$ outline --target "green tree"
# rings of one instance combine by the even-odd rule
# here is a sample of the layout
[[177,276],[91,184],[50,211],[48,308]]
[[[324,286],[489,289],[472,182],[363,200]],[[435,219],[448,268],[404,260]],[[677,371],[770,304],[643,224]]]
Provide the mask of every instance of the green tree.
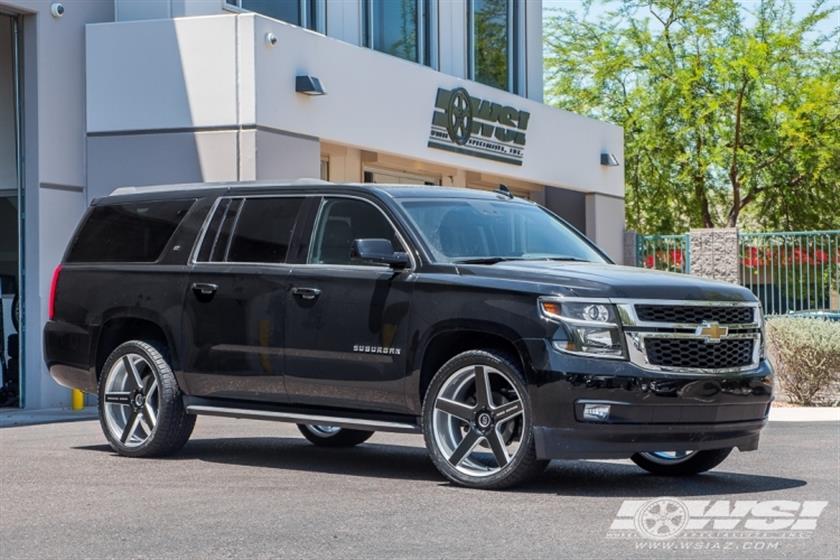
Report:
[[[760,0],[750,12],[733,0],[622,0],[608,3],[607,12],[591,17],[591,1],[585,3],[583,13],[560,9],[547,18],[545,56],[547,101],[561,108],[614,122],[625,128],[625,172],[628,227],[644,232],[679,232],[691,227],[737,226],[767,229],[816,229],[840,227],[840,23],[839,5],[817,0],[805,17],[796,18],[790,0]],[[818,33],[822,21],[835,22],[830,33]]]

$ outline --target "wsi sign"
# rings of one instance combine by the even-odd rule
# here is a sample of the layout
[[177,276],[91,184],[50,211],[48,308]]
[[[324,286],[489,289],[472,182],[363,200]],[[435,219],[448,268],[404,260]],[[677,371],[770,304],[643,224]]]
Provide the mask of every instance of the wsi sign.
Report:
[[530,113],[508,106],[471,96],[464,87],[450,90],[439,88],[437,92],[428,147],[430,147],[522,166],[526,136]]
[[827,501],[755,500],[683,500],[675,498],[664,497],[650,500],[625,500],[619,509],[607,533],[607,538],[643,540],[650,543],[639,548],[747,550],[777,548],[780,541],[810,538],[817,527],[818,519],[827,505]]

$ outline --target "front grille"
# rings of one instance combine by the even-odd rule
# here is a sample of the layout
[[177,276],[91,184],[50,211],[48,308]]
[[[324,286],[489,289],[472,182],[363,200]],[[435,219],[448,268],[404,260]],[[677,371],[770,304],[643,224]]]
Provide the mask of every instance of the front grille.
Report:
[[734,339],[722,340],[718,343],[708,343],[699,339],[669,338],[658,338],[650,337],[645,342],[648,362],[653,365],[665,367],[710,369],[724,369],[748,366],[752,364],[754,339]]
[[722,324],[746,324],[754,322],[754,308],[750,307],[706,306],[698,306],[642,305],[635,305],[636,313],[640,321],[653,322],[691,324],[700,324],[704,322],[716,322]]

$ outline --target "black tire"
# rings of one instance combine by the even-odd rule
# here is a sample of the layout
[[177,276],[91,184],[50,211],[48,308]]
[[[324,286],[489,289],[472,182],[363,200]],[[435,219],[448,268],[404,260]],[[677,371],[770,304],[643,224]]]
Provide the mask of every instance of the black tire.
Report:
[[660,462],[652,460],[639,452],[632,456],[631,460],[643,469],[653,474],[664,476],[686,476],[698,474],[712,469],[723,462],[731,452],[732,448],[697,451],[686,458],[672,463],[666,461]]
[[[425,395],[422,412],[422,424],[426,446],[433,464],[447,479],[459,485],[480,489],[503,489],[523,483],[541,473],[550,461],[537,459],[533,433],[532,410],[524,375],[516,359],[497,350],[470,350],[457,355],[442,366],[432,379]],[[504,466],[496,459],[496,472],[478,476],[470,475],[459,470],[460,460],[454,466],[450,461],[457,449],[448,457],[444,455],[439,438],[435,433],[436,402],[442,389],[448,385],[447,380],[454,376],[462,376],[467,369],[476,367],[491,368],[499,373],[504,375],[503,382],[507,381],[517,391],[523,412],[515,418],[506,421],[516,424],[514,428],[519,446]],[[480,402],[474,399],[476,414],[474,422],[469,422],[451,418],[456,423],[460,422],[463,430],[461,444],[472,433],[484,433],[489,436],[479,440],[479,444],[492,449],[489,437],[496,431],[495,416],[492,424],[481,432],[478,425]],[[497,410],[506,406],[491,402],[490,406],[496,406]],[[467,452],[467,459],[472,456],[472,452]],[[502,444],[507,447],[508,443],[503,440]],[[497,456],[494,448],[491,455]]]
[[297,424],[298,429],[304,437],[316,446],[329,447],[351,447],[362,443],[368,440],[375,433],[372,431],[355,430],[344,428],[337,428],[335,432],[330,432],[320,429],[316,426],[311,426],[304,424]]
[[[181,393],[171,368],[165,357],[162,345],[133,339],[118,346],[107,359],[100,374],[99,391],[99,418],[102,429],[112,448],[121,455],[133,457],[155,457],[169,455],[181,449],[189,439],[195,425],[196,417],[185,410]],[[156,423],[148,432],[146,426],[151,425],[147,417],[142,415],[144,408],[118,403],[106,412],[106,406],[125,392],[110,392],[106,403],[106,390],[112,375],[118,375],[115,365],[128,357],[141,357],[145,362],[140,365],[143,384],[156,382],[155,396],[150,395],[149,402],[154,401],[157,406]],[[124,418],[127,427],[135,412],[143,417],[145,424],[138,427],[145,439],[142,443],[132,445],[123,441],[120,435],[115,434],[114,418]],[[134,392],[143,392],[137,387]]]

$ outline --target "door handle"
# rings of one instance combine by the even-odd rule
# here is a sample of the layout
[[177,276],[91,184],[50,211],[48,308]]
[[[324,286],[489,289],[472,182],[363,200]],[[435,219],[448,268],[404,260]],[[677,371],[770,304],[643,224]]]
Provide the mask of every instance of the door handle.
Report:
[[212,296],[218,290],[218,285],[210,283],[192,283],[192,290],[198,295],[205,296]]
[[292,290],[292,294],[301,298],[305,300],[313,300],[317,298],[320,294],[321,290],[316,288],[302,287],[293,287]]

